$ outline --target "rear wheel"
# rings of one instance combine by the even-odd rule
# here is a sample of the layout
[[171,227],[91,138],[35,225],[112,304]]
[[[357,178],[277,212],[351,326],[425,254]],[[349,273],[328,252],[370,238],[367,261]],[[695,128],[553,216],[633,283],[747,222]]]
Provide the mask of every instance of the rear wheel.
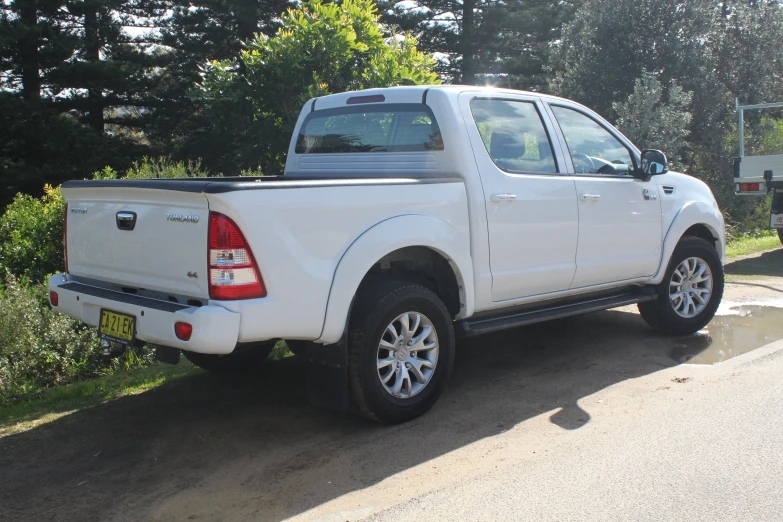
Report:
[[724,283],[723,267],[713,245],[701,238],[686,236],[679,242],[672,255],[664,280],[657,287],[658,298],[654,301],[640,303],[638,307],[643,319],[652,327],[666,333],[680,335],[691,334],[701,329],[713,318],[722,298]]
[[453,367],[454,353],[454,334],[451,316],[440,298],[427,288],[417,284],[401,282],[384,282],[362,290],[357,299],[351,319],[349,339],[349,378],[354,405],[360,414],[377,421],[389,423],[404,422],[420,416],[433,406],[443,392]]
[[213,373],[232,373],[251,370],[266,359],[274,346],[274,343],[260,343],[249,346],[244,346],[238,351],[223,355],[213,354],[207,354],[185,351],[183,351],[183,355],[192,363],[197,366]]

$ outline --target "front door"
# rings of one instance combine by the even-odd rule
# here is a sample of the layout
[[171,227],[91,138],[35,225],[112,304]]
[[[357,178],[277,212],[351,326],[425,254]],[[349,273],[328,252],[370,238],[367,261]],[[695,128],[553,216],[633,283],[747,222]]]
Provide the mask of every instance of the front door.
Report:
[[576,269],[575,256],[577,243],[578,213],[574,180],[563,169],[564,159],[560,147],[553,147],[550,139],[551,123],[538,98],[525,96],[488,97],[484,94],[466,93],[460,96],[461,108],[466,121],[486,200],[486,208],[492,279],[492,300],[496,302],[569,289]]
[[661,261],[662,249],[662,224],[660,200],[657,183],[634,178],[631,173],[634,167],[633,153],[624,143],[596,119],[575,107],[551,105],[551,109],[560,127],[572,159],[579,212],[579,234],[576,261],[576,271],[571,288],[578,288],[639,278],[655,274]]

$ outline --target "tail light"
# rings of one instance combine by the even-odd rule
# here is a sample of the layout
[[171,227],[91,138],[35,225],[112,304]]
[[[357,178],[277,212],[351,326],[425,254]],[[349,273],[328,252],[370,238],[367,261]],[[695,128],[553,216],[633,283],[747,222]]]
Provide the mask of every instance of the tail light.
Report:
[[185,341],[189,341],[192,335],[193,328],[190,324],[182,322],[176,322],[174,326],[176,335],[178,339]]
[[735,186],[735,192],[766,192],[766,183],[736,183]]
[[53,307],[57,307],[59,304],[59,297],[58,293],[54,291],[50,291],[49,295],[50,299],[50,302]]
[[266,289],[254,257],[245,238],[235,223],[225,215],[211,211],[210,215],[208,245],[209,285],[210,298],[220,300],[233,300],[266,297]]
[[64,265],[65,273],[68,273],[68,259],[67,236],[67,231],[68,213],[69,209],[68,207],[68,203],[66,203],[64,209],[63,235],[64,259]]

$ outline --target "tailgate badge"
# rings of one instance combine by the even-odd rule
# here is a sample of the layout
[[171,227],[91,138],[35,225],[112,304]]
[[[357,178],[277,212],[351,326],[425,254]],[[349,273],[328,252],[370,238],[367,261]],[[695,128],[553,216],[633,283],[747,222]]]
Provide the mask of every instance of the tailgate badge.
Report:
[[199,215],[190,215],[176,214],[168,213],[167,216],[167,220],[177,222],[196,223],[200,222],[199,221]]
[[124,211],[116,213],[116,221],[118,229],[128,231],[134,230],[137,216],[135,212],[129,212]]
[[198,276],[197,272],[189,271],[187,274],[188,277],[191,278],[198,278]]

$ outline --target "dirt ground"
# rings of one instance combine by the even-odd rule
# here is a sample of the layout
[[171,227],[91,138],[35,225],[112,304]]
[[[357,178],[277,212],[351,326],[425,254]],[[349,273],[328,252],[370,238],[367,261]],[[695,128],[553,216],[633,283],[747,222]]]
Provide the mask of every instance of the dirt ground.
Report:
[[[353,416],[310,408],[305,396],[303,365],[293,360],[267,364],[251,374],[223,377],[204,375],[62,417],[57,421],[0,439],[0,520],[70,521],[109,520],[279,520],[285,518],[351,520],[377,513],[401,499],[423,494],[504,458],[492,449],[493,437],[520,423],[546,414],[546,424],[575,431],[591,423],[591,417],[577,401],[623,382],[679,365],[671,353],[681,340],[661,336],[646,327],[632,306],[528,327],[459,344],[453,378],[443,397],[430,413],[410,423],[391,427],[372,424]],[[724,301],[735,303],[783,300],[783,249],[741,258],[727,266],[728,281]]]

